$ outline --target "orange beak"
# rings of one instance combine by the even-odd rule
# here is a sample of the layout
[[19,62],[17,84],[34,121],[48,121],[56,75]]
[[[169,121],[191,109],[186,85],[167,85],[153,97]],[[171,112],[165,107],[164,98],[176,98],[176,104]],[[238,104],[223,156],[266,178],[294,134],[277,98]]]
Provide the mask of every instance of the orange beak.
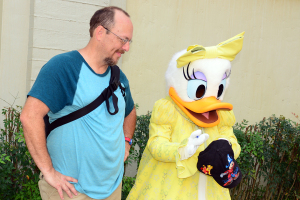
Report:
[[219,114],[218,116],[217,110],[232,110],[233,106],[232,105],[228,103],[224,103],[212,96],[213,97],[207,97],[196,101],[190,102],[186,102],[181,99],[177,94],[174,88],[170,86],[169,93],[170,96],[173,100],[186,115],[198,126],[207,128],[208,127],[212,127],[218,125],[220,121]]

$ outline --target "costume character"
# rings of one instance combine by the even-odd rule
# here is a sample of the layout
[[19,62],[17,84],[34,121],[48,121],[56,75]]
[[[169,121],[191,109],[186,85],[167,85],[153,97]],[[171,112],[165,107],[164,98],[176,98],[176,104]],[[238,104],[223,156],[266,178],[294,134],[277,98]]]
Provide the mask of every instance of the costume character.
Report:
[[209,47],[205,47],[198,45],[191,46],[186,49],[175,54],[171,60],[165,75],[169,94],[166,98],[159,100],[155,103],[150,121],[149,134],[149,139],[141,160],[138,171],[136,181],[127,199],[128,200],[160,200],[164,199],[168,200],[215,199],[230,199],[229,190],[221,186],[210,176],[200,173],[197,168],[198,155],[212,142],[222,138],[230,142],[236,159],[239,156],[240,148],[232,128],[235,122],[235,117],[233,113],[231,104],[221,102],[229,82],[229,77],[231,70],[231,61],[235,58],[236,54],[241,50],[243,41],[243,33],[242,33],[216,46]]

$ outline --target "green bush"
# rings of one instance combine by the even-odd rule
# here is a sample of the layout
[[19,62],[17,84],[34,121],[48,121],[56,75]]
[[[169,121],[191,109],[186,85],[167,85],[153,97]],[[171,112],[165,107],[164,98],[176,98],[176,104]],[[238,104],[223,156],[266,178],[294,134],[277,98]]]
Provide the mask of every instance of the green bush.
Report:
[[144,150],[146,147],[149,137],[149,126],[150,122],[151,114],[149,111],[146,115],[142,115],[138,116],[137,117],[136,127],[133,139],[133,141],[132,146],[135,148],[132,148],[133,151],[131,156],[129,157],[133,157],[132,160],[135,160],[139,166],[140,161],[142,157],[142,152],[143,154]]
[[126,199],[130,191],[133,186],[135,181],[135,177],[128,177],[124,176],[122,180],[122,198],[120,199],[124,200]]
[[15,107],[17,108],[10,107],[2,109],[2,113],[5,117],[4,121],[4,127],[1,131],[0,136],[0,196],[1,200],[14,199],[41,199],[39,195],[39,191],[37,181],[38,181],[39,171],[30,155],[26,146],[22,128],[20,120],[20,113],[21,107]]
[[299,199],[300,191],[300,179],[299,175],[300,169],[300,147],[300,126],[294,122],[283,117],[278,118],[273,116],[268,119],[264,119],[255,125],[248,126],[246,121],[244,121],[240,124],[236,124],[234,131],[242,150],[237,162],[238,162],[243,174],[243,179],[237,187],[231,190],[232,199],[262,199],[266,200],[273,199]]

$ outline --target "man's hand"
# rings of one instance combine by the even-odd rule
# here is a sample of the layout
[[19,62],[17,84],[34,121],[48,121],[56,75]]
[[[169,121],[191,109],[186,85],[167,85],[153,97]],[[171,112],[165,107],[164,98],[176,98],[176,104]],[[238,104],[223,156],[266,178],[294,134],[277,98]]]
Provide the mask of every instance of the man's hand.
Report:
[[126,161],[129,155],[129,153],[131,146],[128,142],[125,142],[125,150],[124,163]]
[[73,185],[74,184],[68,183],[71,182],[77,182],[77,180],[71,177],[67,176],[64,175],[60,173],[53,168],[52,169],[49,173],[47,173],[43,174],[44,178],[46,182],[57,190],[61,199],[63,200],[63,192],[64,190],[71,199],[73,197],[72,192],[76,197],[78,193]]

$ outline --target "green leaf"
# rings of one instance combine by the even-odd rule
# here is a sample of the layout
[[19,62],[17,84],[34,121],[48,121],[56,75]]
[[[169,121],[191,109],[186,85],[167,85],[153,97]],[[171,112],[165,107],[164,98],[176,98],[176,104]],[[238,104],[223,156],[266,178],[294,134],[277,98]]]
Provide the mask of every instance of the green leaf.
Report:
[[10,156],[6,156],[5,159],[5,160],[10,161],[11,161],[10,158]]

